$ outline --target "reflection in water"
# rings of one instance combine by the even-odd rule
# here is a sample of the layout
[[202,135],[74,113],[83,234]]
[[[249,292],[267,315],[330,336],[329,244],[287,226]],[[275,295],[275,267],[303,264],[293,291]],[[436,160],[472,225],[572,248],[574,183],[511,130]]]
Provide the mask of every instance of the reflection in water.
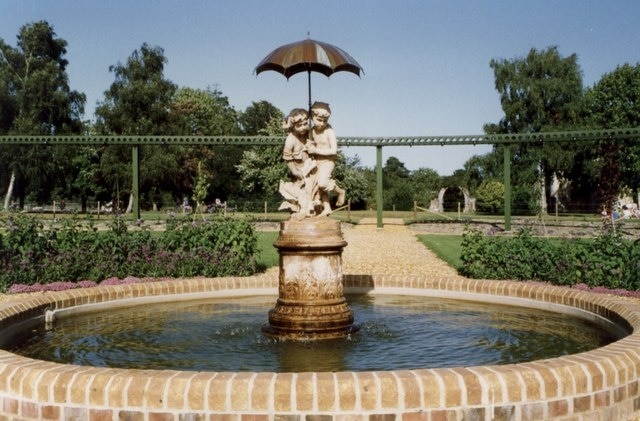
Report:
[[35,358],[71,364],[129,368],[221,371],[265,371],[286,372],[405,369],[515,363],[587,351],[619,339],[589,322],[562,314],[523,308],[426,297],[384,296],[349,296],[348,300],[361,330],[347,338],[310,342],[279,341],[263,335],[261,330],[275,297],[227,298],[223,299],[144,305],[76,316],[58,320],[51,330],[39,329],[33,336],[11,348],[12,352]]

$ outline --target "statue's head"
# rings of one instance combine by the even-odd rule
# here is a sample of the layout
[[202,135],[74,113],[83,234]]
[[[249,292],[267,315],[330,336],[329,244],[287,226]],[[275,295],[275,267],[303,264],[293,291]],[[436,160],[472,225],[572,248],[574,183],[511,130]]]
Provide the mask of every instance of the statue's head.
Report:
[[285,119],[283,124],[283,128],[288,131],[294,133],[298,135],[302,135],[308,132],[309,128],[308,117],[307,111],[301,108],[294,108]]
[[328,120],[331,114],[329,104],[322,102],[314,102],[311,108],[311,113],[313,122],[315,127],[321,130],[325,128],[327,125]]
[[314,115],[318,115],[328,117],[331,115],[331,110],[328,103],[315,101],[312,106],[311,109],[312,116]]

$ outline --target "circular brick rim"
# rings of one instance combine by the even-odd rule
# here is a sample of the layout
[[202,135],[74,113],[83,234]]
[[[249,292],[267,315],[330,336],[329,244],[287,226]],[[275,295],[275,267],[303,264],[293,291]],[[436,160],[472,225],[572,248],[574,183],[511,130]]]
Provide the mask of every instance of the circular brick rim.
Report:
[[[362,291],[391,290],[417,294],[444,293],[496,298],[522,299],[572,307],[593,313],[624,327],[633,333],[623,339],[590,352],[520,364],[392,371],[317,373],[221,372],[194,372],[100,368],[68,365],[34,360],[0,350],[0,415],[48,419],[87,418],[114,419],[133,416],[179,419],[215,414],[263,415],[272,418],[277,415],[400,415],[419,414],[426,419],[457,417],[528,419],[560,419],[574,415],[599,414],[607,419],[627,419],[640,410],[639,374],[640,370],[640,304],[631,300],[541,284],[456,278],[429,279],[417,276],[363,275],[344,275],[346,289]],[[243,278],[205,278],[91,288],[40,294],[5,306],[0,312],[0,331],[35,317],[43,319],[46,312],[80,305],[142,297],[188,294],[252,295],[256,293],[277,293],[277,272],[262,275]]]

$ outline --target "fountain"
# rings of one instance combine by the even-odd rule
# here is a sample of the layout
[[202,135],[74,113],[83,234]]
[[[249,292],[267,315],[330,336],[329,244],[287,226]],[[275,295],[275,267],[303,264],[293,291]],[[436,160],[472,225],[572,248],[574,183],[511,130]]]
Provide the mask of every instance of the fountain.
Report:
[[290,132],[285,141],[283,156],[289,168],[292,181],[280,183],[280,191],[285,200],[279,209],[289,209],[292,213],[289,221],[282,222],[279,237],[274,246],[279,250],[279,297],[275,306],[269,313],[269,324],[262,329],[267,335],[290,340],[308,340],[331,339],[347,336],[355,331],[354,318],[344,296],[341,255],[346,245],[338,222],[327,217],[331,212],[329,201],[329,191],[336,191],[340,195],[338,202],[343,202],[345,192],[337,186],[332,176],[337,150],[337,142],[332,129],[326,124],[331,111],[326,103],[314,103],[311,109],[315,125],[310,134],[307,110],[293,109],[285,121],[284,127]]

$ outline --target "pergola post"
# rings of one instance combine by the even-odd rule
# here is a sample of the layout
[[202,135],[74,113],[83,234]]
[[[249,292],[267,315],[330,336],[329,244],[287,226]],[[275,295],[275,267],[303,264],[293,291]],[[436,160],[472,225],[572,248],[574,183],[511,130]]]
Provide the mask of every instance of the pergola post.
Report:
[[510,174],[511,164],[511,159],[510,144],[505,144],[504,147],[504,215],[504,227],[505,231],[511,231],[511,178]]
[[383,185],[382,162],[382,146],[377,144],[376,149],[376,196],[377,218],[377,227],[382,229],[383,225]]
[[140,219],[140,199],[139,195],[140,191],[140,184],[139,169],[140,165],[139,149],[139,145],[132,145],[132,186],[133,206],[132,210],[133,214],[133,217],[136,221]]

